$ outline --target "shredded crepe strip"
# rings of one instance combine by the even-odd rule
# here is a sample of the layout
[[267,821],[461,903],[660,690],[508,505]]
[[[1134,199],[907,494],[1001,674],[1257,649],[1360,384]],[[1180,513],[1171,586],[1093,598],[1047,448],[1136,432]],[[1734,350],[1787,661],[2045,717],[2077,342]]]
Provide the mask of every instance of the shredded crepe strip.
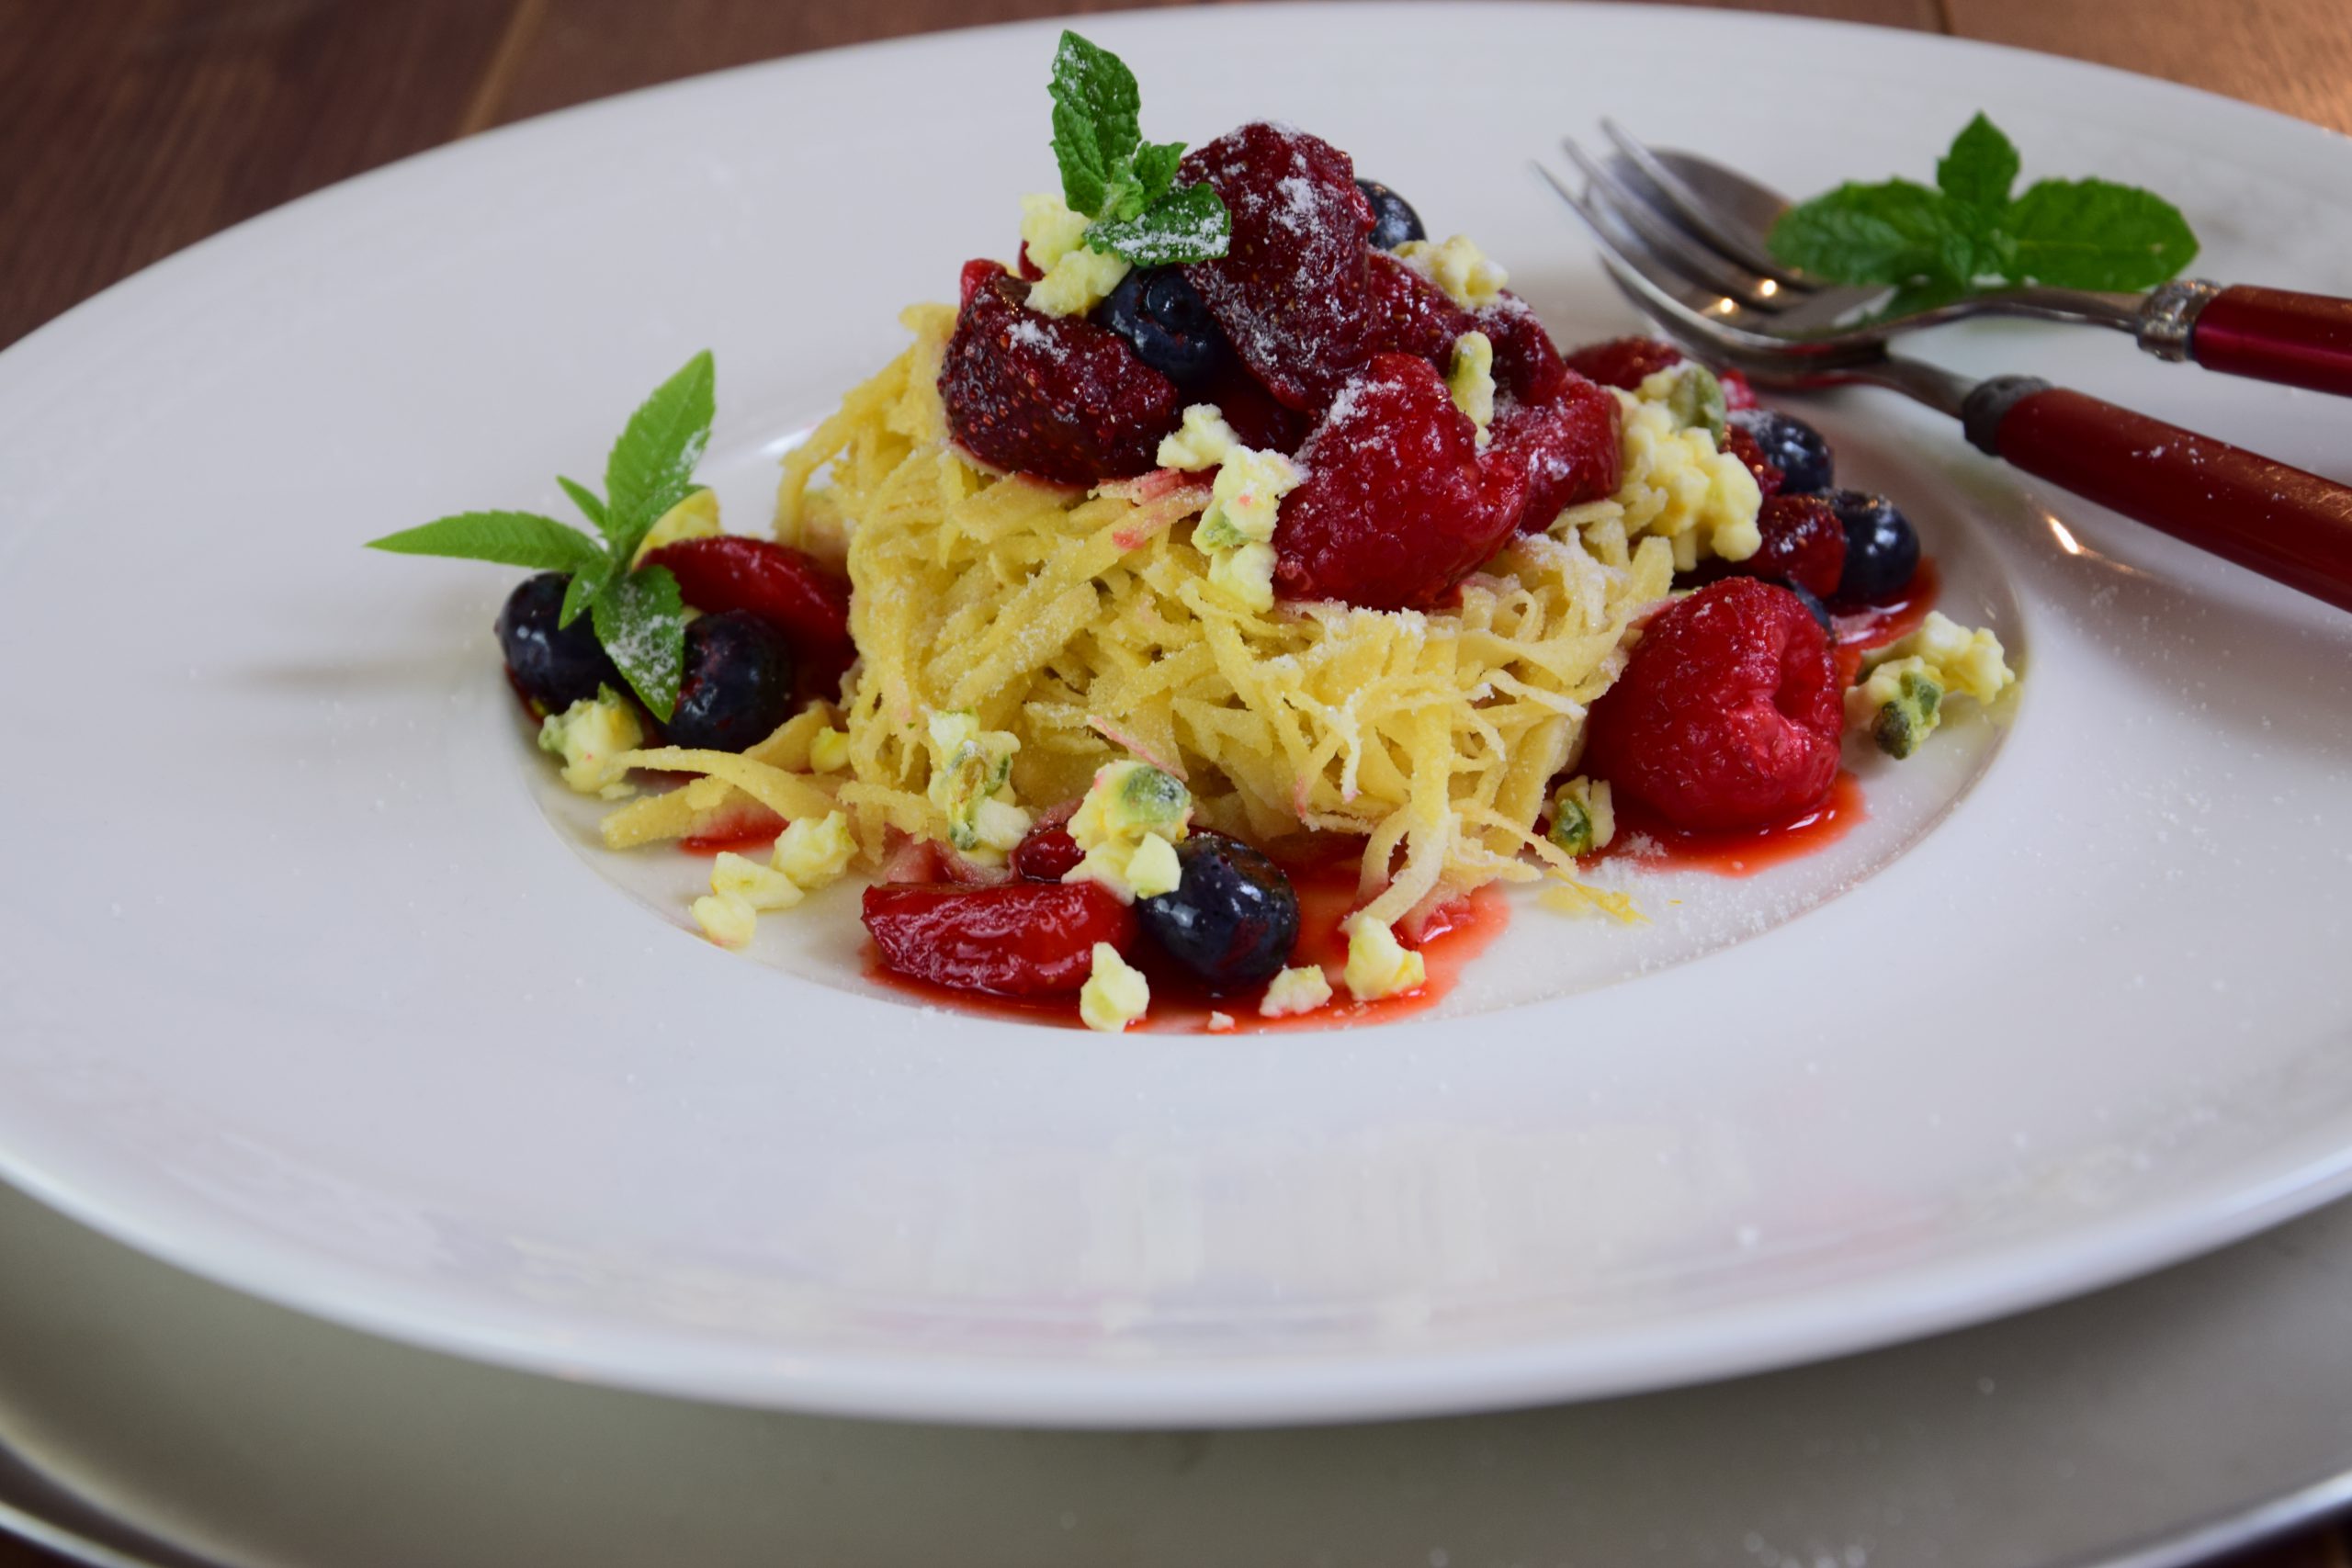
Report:
[[[606,819],[605,838],[616,847],[700,831],[750,799],[786,818],[841,808],[870,864],[884,860],[893,832],[944,840],[948,822],[929,796],[931,715],[961,709],[1019,739],[1011,781],[1019,803],[1040,808],[1080,795],[1099,766],[1132,754],[1184,780],[1204,825],[1272,848],[1317,832],[1362,837],[1361,887],[1371,918],[1413,930],[1427,911],[1493,880],[1573,879],[1574,862],[1535,830],[1550,783],[1574,758],[1587,709],[1622,670],[1634,620],[1668,593],[1675,561],[1705,530],[1688,475],[1654,475],[1633,464],[1618,499],[1566,513],[1551,535],[1521,537],[1462,585],[1456,608],[1388,613],[1317,603],[1251,612],[1215,583],[1191,534],[1210,497],[1205,478],[1163,472],[1085,491],[984,470],[951,445],[936,382],[955,312],[927,304],[902,314],[916,341],[786,458],[775,527],[779,541],[846,561],[854,590],[851,627],[860,654],[838,711],[812,708],[741,757],[670,750],[639,753],[639,764],[704,775],[684,788],[635,802]],[[849,737],[846,770],[812,772],[813,737],[837,723]]]

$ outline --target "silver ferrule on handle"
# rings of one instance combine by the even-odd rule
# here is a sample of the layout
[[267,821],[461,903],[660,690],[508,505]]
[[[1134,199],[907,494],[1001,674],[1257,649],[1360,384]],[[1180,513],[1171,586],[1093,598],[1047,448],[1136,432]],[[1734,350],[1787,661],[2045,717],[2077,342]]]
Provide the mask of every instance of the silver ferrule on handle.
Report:
[[2207,279],[2185,278],[2164,283],[2147,295],[2140,310],[2134,332],[2139,347],[2162,360],[2176,363],[2188,359],[2191,337],[2198,317],[2207,304],[2222,290],[2221,285]]

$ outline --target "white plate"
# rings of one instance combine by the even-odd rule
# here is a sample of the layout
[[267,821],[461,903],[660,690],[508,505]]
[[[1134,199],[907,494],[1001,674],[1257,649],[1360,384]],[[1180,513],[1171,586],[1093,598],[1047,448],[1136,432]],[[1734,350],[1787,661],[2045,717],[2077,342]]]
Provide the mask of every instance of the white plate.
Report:
[[[1006,249],[1017,195],[1050,184],[1044,80],[1051,27],[930,38],[717,76],[505,130],[322,194],[159,266],[0,355],[0,661],[17,691],[0,832],[0,1170],[64,1210],[218,1279],[341,1320],[472,1355],[663,1391],[859,1413],[1093,1424],[1306,1419],[1525,1403],[1701,1378],[1879,1342],[2082,1289],[2282,1218],[2352,1182],[2352,994],[2342,976],[2352,880],[2352,621],[2007,475],[1935,419],[1869,394],[1814,405],[1853,475],[1900,495],[1951,569],[1951,605],[1998,623],[2030,666],[2006,735],[1979,721],[1872,787],[1872,822],[1828,856],[1747,883],[1653,884],[1647,933],[1523,915],[1443,1016],[1405,1026],[1242,1039],[1096,1036],[919,1011],[797,954],[846,930],[840,914],[774,921],[759,963],[699,942],[656,871],[580,849],[518,733],[486,629],[507,574],[367,555],[359,541],[461,505],[560,506],[550,475],[594,466],[619,414],[695,347],[718,350],[722,413],[711,471],[739,524],[760,516],[769,450],[898,345],[897,307],[949,292],[960,260]],[[1450,6],[1178,12],[1085,24],[1139,67],[1154,134],[1202,141],[1259,112],[1311,126],[1413,197],[1434,227],[1478,233],[1566,339],[1631,325],[1524,162],[1607,112],[1659,140],[1738,156],[1789,189],[1928,163],[1970,111],[1990,109],[2041,172],[2140,179],[2188,209],[2214,275],[2352,293],[2352,149],[2324,133],[2222,100],[2086,67],[1913,35],[1671,11]],[[1964,369],[2037,369],[2339,475],[2348,406],[2143,361],[2120,337],[2002,328],[1947,333],[1928,351]]]

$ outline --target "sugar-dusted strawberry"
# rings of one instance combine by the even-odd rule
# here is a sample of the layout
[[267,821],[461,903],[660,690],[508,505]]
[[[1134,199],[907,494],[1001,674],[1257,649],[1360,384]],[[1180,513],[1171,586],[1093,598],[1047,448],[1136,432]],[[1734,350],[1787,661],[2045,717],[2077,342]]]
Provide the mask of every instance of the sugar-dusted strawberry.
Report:
[[1735,368],[1724,368],[1715,372],[1724,395],[1726,411],[1731,412],[1752,410],[1758,406],[1752,384],[1744,373]]
[[1763,542],[1758,550],[1736,569],[1747,574],[1794,583],[1825,601],[1837,593],[1846,564],[1848,543],[1844,524],[1827,501],[1816,496],[1772,495],[1762,503],[1758,521]]
[[1310,414],[1282,405],[1252,374],[1235,358],[1227,356],[1212,374],[1199,400],[1216,405],[1242,444],[1255,448],[1296,454],[1313,425]]
[[1733,577],[1710,584],[1649,619],[1622,676],[1590,710],[1583,770],[1679,829],[1709,830],[1764,826],[1816,807],[1826,798],[1837,776],[1843,716],[1840,689],[1826,633],[1793,592],[1750,577]]
[[951,432],[972,455],[995,467],[1074,485],[1142,474],[1155,467],[1158,442],[1179,423],[1182,402],[1174,384],[1142,362],[1120,336],[1079,316],[1049,317],[1026,308],[1027,285],[992,263],[993,275],[977,274],[974,263],[965,269],[966,298],[945,358],[939,384]]
[[1289,598],[1334,599],[1370,608],[1423,607],[1432,604],[1510,537],[1522,509],[1527,482],[1524,466],[1510,459],[1482,461],[1472,423],[1454,406],[1442,378],[1428,361],[1402,354],[1383,354],[1341,389],[1298,457],[1307,478],[1282,502],[1275,536],[1277,589]]
[[799,696],[838,696],[840,679],[857,654],[849,631],[850,587],[800,551],[771,541],[738,536],[684,539],[650,553],[646,564],[663,566],[678,580],[684,603],[703,612],[749,611],[785,637],[793,652]]
[[[1480,327],[1476,316],[1459,306],[1428,276],[1387,254],[1376,252],[1369,256],[1370,309],[1366,342],[1370,351],[1411,354],[1442,367],[1450,358],[1457,338]],[[1498,347],[1497,374],[1501,375],[1501,353]]]
[[874,886],[864,894],[863,919],[887,968],[945,987],[1012,997],[1038,997],[1076,993],[1091,975],[1092,947],[1099,942],[1130,952],[1138,938],[1135,913],[1099,884],[1014,881],[986,888],[941,884]]
[[1727,426],[1721,449],[1732,453],[1749,469],[1764,497],[1769,500],[1780,492],[1786,481],[1782,470],[1769,460],[1762,447],[1749,429],[1736,423]]
[[1675,345],[1657,339],[1638,336],[1615,339],[1579,347],[1566,355],[1566,367],[1602,385],[1634,391],[1648,376],[1682,362],[1686,356]]
[[1526,491],[1518,527],[1524,532],[1542,532],[1565,508],[1613,495],[1621,479],[1620,409],[1612,393],[1581,377],[1564,371],[1555,395],[1542,402],[1506,401],[1492,424],[1488,462],[1515,464],[1526,477]]
[[1187,153],[1180,168],[1181,184],[1207,183],[1223,201],[1232,220],[1229,250],[1219,259],[1191,264],[1184,270],[1241,359],[1280,402],[1296,409],[1320,409],[1366,358],[1366,328],[1371,310],[1366,238],[1375,220],[1370,204],[1355,183],[1349,155],[1310,134],[1256,121]]

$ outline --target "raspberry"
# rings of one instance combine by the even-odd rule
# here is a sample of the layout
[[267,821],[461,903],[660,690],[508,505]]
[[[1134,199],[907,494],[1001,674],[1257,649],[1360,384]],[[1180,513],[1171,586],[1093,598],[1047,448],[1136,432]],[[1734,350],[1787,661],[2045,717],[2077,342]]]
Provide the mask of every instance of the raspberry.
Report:
[[1722,448],[1736,456],[1754,476],[1764,497],[1768,500],[1778,494],[1786,480],[1782,471],[1769,461],[1753,434],[1742,426],[1733,424],[1727,428]]
[[856,656],[849,627],[849,588],[802,552],[773,542],[742,536],[719,536],[683,540],[650,553],[646,564],[666,567],[678,581],[684,602],[707,614],[741,610],[755,615],[784,637],[792,649],[801,696],[838,696],[840,678]]
[[1137,475],[1155,468],[1158,441],[1179,423],[1182,400],[1172,382],[1143,363],[1118,335],[1080,317],[1048,317],[1025,308],[1027,286],[991,263],[991,275],[976,275],[979,264],[967,264],[964,276],[966,299],[945,356],[939,385],[952,434],[972,455],[995,467],[1074,485]]
[[1230,249],[1224,258],[1186,265],[1185,273],[1244,363],[1283,405],[1318,410],[1364,361],[1371,307],[1366,237],[1374,223],[1371,206],[1356,185],[1349,155],[1306,133],[1256,121],[1186,154],[1179,172],[1182,184],[1208,183],[1222,198],[1232,219]]
[[1057,883],[1083,860],[1083,853],[1063,822],[1040,823],[1032,829],[1010,854],[1010,866],[1016,874],[1033,881]]
[[1826,798],[1838,774],[1842,701],[1826,635],[1793,593],[1752,578],[1734,577],[1711,584],[1650,619],[1620,679],[1590,709],[1584,768],[1679,829],[1708,830],[1765,826],[1817,806]]
[[1500,386],[1522,402],[1550,402],[1558,397],[1573,379],[1557,349],[1533,311],[1514,295],[1507,295],[1476,314],[1475,326],[1487,335],[1494,348],[1494,372]]
[[[1371,351],[1410,354],[1442,367],[1450,358],[1457,337],[1481,328],[1478,319],[1464,310],[1424,275],[1385,253],[1374,253],[1369,259],[1370,313],[1366,342]],[[1499,376],[1501,354],[1498,344],[1497,370]]]
[[1759,512],[1758,525],[1763,540],[1761,547],[1736,569],[1747,575],[1792,582],[1825,601],[1837,593],[1846,563],[1847,536],[1844,525],[1830,504],[1820,497],[1775,495],[1767,499]]
[[1489,460],[1515,463],[1526,476],[1527,490],[1518,527],[1523,532],[1540,532],[1548,527],[1564,508],[1613,495],[1621,479],[1620,410],[1611,392],[1582,378],[1563,371],[1557,394],[1547,402],[1508,402],[1493,423]]
[[1069,884],[1019,881],[982,888],[937,884],[874,886],[864,894],[863,919],[888,969],[951,987],[1017,998],[1076,993],[1091,975],[1092,946],[1104,942],[1124,952],[1135,947],[1138,928],[1132,909],[1093,881]]
[[1307,477],[1282,503],[1275,536],[1277,588],[1288,598],[1332,598],[1370,608],[1426,607],[1488,558],[1518,524],[1526,493],[1526,469],[1518,460],[1481,461],[1473,424],[1453,405],[1444,382],[1427,361],[1401,354],[1383,354],[1342,389],[1299,456]]
[[1634,392],[1649,375],[1681,363],[1686,356],[1671,344],[1647,337],[1625,337],[1581,347],[1566,355],[1566,367],[1602,385]]

